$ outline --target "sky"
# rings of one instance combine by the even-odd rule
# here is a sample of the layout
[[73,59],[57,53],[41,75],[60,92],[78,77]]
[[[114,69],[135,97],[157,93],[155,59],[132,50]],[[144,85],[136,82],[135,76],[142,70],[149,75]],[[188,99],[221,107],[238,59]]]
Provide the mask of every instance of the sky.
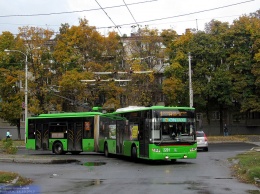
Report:
[[121,35],[125,34],[129,36],[133,32],[137,31],[137,26],[142,27],[148,26],[151,29],[157,29],[160,31],[163,29],[170,29],[174,30],[179,34],[185,33],[186,29],[191,28],[199,30],[204,30],[205,24],[214,19],[219,21],[232,23],[241,16],[256,12],[260,7],[260,0],[177,0],[89,0],[9,0],[0,0],[0,34],[6,30],[17,35],[19,27],[30,26],[53,30],[58,33],[61,24],[68,23],[70,26],[79,24],[79,18],[86,18],[91,26],[96,26],[99,32],[103,35],[107,35],[108,32],[115,30]]

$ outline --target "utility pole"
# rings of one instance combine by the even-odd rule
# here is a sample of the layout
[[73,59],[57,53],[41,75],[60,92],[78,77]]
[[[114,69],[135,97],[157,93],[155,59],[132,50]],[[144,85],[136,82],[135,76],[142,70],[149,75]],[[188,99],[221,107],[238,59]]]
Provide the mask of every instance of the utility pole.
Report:
[[189,97],[190,101],[190,107],[193,107],[193,91],[192,86],[191,71],[191,58],[190,51],[188,55],[189,65],[189,95],[190,99]]

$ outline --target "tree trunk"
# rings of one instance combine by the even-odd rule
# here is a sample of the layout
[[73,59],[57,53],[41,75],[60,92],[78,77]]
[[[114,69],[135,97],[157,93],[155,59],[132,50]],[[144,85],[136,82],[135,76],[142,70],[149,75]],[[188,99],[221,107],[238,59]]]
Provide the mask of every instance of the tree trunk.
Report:
[[210,125],[210,121],[209,108],[209,96],[207,96],[206,105],[206,113],[208,125]]
[[20,127],[20,119],[18,119],[17,123],[17,127],[18,139],[21,140],[21,136]]
[[220,129],[220,135],[223,135],[224,134],[223,127],[223,105],[221,104],[220,103],[219,107],[220,121],[219,119]]

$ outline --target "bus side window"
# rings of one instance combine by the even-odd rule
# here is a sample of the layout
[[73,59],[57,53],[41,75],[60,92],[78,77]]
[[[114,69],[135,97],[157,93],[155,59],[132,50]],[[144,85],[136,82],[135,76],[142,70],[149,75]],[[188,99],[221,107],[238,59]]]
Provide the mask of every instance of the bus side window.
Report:
[[[84,121],[83,126],[84,127],[83,130],[83,137],[86,138],[92,138],[92,129],[93,131],[92,125],[90,121]],[[78,130],[81,131],[81,125],[77,125],[77,132]]]
[[33,123],[31,123],[29,124],[28,133],[28,139],[34,139],[35,137],[35,127]]
[[66,138],[67,140],[67,129],[68,131],[67,126],[64,126],[63,131],[65,140]]

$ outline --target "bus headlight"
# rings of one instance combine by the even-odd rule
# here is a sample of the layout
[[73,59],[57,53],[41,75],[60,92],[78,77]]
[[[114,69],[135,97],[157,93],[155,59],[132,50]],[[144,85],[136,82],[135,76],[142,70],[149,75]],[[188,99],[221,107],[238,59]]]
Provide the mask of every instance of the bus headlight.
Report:
[[197,148],[192,148],[191,147],[190,152],[197,151]]
[[158,153],[160,152],[160,149],[156,148],[152,148],[152,151]]

